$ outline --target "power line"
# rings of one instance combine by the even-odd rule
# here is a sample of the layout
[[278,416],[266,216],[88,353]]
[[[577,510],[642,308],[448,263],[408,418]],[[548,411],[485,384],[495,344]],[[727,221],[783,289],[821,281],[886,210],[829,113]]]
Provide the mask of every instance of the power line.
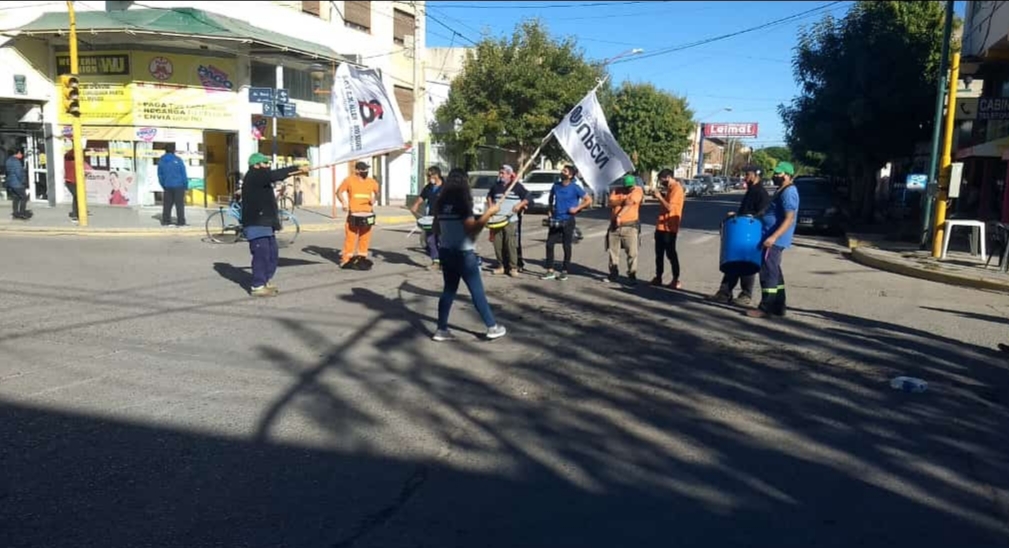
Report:
[[[459,24],[463,27],[468,29],[474,32],[478,35],[482,35],[484,32],[473,27],[465,22],[446,13],[438,11],[438,13],[443,17],[451,21],[453,21]],[[430,10],[438,7],[434,5],[425,5],[428,12],[428,15],[430,15]]]
[[479,44],[478,43],[440,20],[430,13],[427,13],[427,18],[434,21],[451,32],[467,41],[475,46]]
[[567,8],[597,7],[614,6],[654,3],[655,2],[637,1],[627,1],[623,2],[605,2],[571,3],[537,5],[524,2],[521,2],[522,6],[508,5],[498,5],[494,3],[474,4],[451,4],[444,2],[439,2],[437,7],[442,8],[471,9],[520,9],[527,10],[544,9]]
[[843,3],[843,0],[838,0],[813,9],[808,10],[742,30],[705,39],[681,45],[664,48],[653,52],[626,58],[612,62],[611,64],[631,62],[685,50],[743,35],[749,33],[801,19],[813,14],[822,12],[835,5]]

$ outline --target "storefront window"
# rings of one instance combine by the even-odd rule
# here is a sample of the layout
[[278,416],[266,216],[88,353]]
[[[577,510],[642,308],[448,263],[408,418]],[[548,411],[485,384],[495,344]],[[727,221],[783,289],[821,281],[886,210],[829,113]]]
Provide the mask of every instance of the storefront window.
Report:
[[255,62],[251,62],[251,86],[256,87],[276,88],[276,67],[273,65]]

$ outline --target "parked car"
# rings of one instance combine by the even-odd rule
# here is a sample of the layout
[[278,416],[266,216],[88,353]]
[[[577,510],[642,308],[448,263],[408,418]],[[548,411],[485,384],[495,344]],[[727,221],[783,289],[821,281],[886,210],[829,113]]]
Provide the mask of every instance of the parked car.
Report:
[[828,179],[821,177],[800,176],[795,178],[794,183],[799,194],[800,205],[796,222],[798,227],[833,233],[840,232],[842,217],[834,202],[834,186]]
[[[554,183],[560,180],[562,172],[554,170],[537,170],[530,173],[523,179],[522,183],[530,194],[528,212],[533,213],[547,213],[549,206],[549,194]],[[606,197],[598,196],[590,185],[579,178],[578,182],[586,193],[592,197],[594,207],[605,205]]]
[[723,177],[715,177],[712,181],[712,193],[723,193],[727,191],[727,179]]
[[469,182],[473,198],[473,210],[475,215],[482,215],[485,210],[486,203],[486,199],[490,189],[496,184],[498,177],[498,171],[473,171],[469,173]]

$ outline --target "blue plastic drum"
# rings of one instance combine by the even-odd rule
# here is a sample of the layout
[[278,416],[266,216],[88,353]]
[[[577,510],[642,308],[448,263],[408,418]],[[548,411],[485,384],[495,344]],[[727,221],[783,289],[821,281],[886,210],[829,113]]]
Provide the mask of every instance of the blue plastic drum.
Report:
[[763,259],[762,238],[762,224],[760,220],[750,216],[735,216],[725,220],[722,226],[721,237],[720,262],[720,269],[722,273],[743,276],[759,273]]

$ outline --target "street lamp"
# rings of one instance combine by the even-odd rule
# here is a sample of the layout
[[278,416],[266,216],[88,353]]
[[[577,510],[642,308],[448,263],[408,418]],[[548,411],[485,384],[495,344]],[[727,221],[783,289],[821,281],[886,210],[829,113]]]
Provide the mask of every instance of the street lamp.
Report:
[[721,112],[731,112],[733,107],[723,107],[705,115],[698,120],[698,149],[699,147],[698,153],[697,174],[703,174],[703,144],[704,140],[703,127],[703,121]]
[[[638,55],[645,51],[641,48],[632,48],[634,49],[627,50],[615,56],[603,60],[600,64],[600,68],[604,68],[615,61],[629,56]],[[609,77],[608,73],[602,78],[597,80],[597,88],[607,81]]]

